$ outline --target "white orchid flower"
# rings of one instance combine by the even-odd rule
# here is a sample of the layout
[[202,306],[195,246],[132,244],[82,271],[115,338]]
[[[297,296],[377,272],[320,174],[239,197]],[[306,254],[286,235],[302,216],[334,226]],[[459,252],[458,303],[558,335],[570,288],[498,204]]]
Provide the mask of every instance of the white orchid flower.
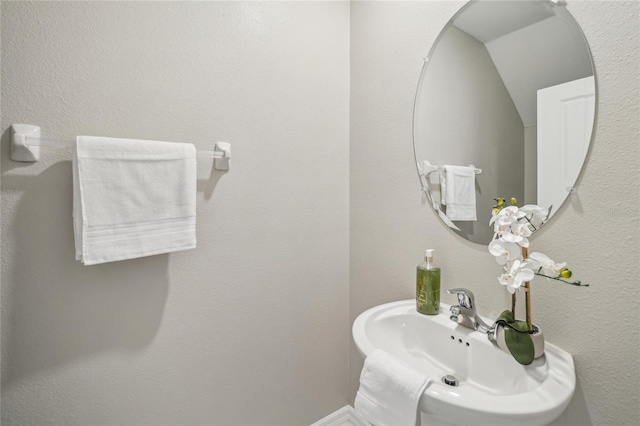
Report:
[[494,224],[494,233],[499,235],[500,236],[501,236],[506,233],[509,233],[510,231],[510,226],[504,226],[500,225],[497,221]]
[[545,223],[549,216],[551,207],[545,208],[535,205],[529,205],[521,206],[520,211],[525,213],[530,222],[536,229]]
[[501,284],[507,286],[508,291],[512,294],[515,293],[515,290],[521,287],[524,282],[529,281],[534,278],[534,274],[532,270],[522,267],[524,265],[518,260],[514,260],[507,272],[499,277],[498,280]]
[[493,240],[489,245],[489,251],[495,258],[498,264],[504,265],[508,262],[521,259],[521,251],[520,247],[516,244],[500,240]]
[[524,260],[520,266],[522,268],[526,268],[531,270],[535,273],[538,269],[540,269],[539,263],[535,260],[530,258],[528,258]]
[[501,210],[498,214],[498,222],[502,225],[512,225],[516,223],[521,218],[525,216],[524,212],[519,211],[518,207],[514,206],[510,206]]
[[499,234],[502,234],[509,231],[509,227],[518,223],[518,220],[525,216],[525,212],[520,212],[516,206],[510,206],[500,210],[499,212],[493,215],[491,219],[489,225],[494,224],[494,231]]
[[529,258],[534,260],[537,264],[537,267],[541,268],[544,274],[554,277],[560,275],[560,270],[566,266],[566,262],[556,263],[548,257],[542,253],[537,252],[529,253]]
[[513,225],[511,225],[510,229],[511,233],[516,237],[512,239],[514,243],[515,242],[522,247],[529,247],[529,242],[528,237],[532,235],[532,231],[527,223],[520,223]]
[[517,244],[522,247],[528,247],[529,243],[528,239],[520,235],[513,233],[511,228],[510,227],[509,231],[504,233],[500,235],[500,239],[504,241]]
[[512,232],[524,238],[526,238],[532,235],[532,232],[528,224],[524,223],[521,223],[516,225],[512,225]]

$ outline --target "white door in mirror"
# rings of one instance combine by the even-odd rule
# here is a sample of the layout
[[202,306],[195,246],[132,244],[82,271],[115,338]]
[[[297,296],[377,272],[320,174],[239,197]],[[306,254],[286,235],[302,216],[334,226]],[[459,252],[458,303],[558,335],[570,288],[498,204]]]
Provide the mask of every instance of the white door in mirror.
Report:
[[588,151],[589,144],[584,142],[590,140],[595,114],[595,81],[593,76],[583,78],[538,90],[537,95],[537,204],[543,206],[553,206],[556,210],[567,196],[567,188],[571,188],[577,180]]

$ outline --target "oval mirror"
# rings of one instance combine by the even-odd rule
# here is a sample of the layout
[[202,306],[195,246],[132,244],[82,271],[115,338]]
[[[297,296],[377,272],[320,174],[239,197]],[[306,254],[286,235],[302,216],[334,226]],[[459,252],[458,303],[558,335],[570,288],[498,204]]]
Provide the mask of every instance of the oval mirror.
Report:
[[418,86],[414,111],[414,150],[422,186],[427,199],[443,222],[464,238],[482,244],[489,243],[494,233],[489,224],[495,197],[516,198],[518,205],[531,204],[550,207],[552,216],[572,192],[588,151],[594,124],[596,93],[592,58],[581,28],[562,4],[550,1],[503,1],[471,0],[453,17],[438,36],[425,62]]

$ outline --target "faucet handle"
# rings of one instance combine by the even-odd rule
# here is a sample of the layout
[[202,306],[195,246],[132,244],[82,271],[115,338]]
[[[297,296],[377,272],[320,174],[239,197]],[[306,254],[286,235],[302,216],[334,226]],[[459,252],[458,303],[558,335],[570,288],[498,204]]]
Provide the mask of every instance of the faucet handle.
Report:
[[459,305],[468,309],[475,309],[475,304],[473,292],[467,289],[463,288],[458,288],[454,289],[447,289],[447,294],[456,294],[458,301]]

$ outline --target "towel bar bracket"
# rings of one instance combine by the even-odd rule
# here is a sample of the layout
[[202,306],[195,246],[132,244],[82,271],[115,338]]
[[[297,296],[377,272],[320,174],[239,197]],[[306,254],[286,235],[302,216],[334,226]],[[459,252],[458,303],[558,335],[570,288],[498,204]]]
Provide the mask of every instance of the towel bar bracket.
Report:
[[215,153],[221,153],[222,155],[219,154],[214,156],[214,168],[217,170],[228,171],[230,167],[231,152],[230,143],[224,142],[216,142],[214,150]]
[[29,138],[40,138],[40,127],[38,126],[22,124],[13,124],[11,132],[11,151],[10,156],[13,161],[26,162],[35,162],[39,160],[40,154],[40,146],[27,145],[26,140]]

